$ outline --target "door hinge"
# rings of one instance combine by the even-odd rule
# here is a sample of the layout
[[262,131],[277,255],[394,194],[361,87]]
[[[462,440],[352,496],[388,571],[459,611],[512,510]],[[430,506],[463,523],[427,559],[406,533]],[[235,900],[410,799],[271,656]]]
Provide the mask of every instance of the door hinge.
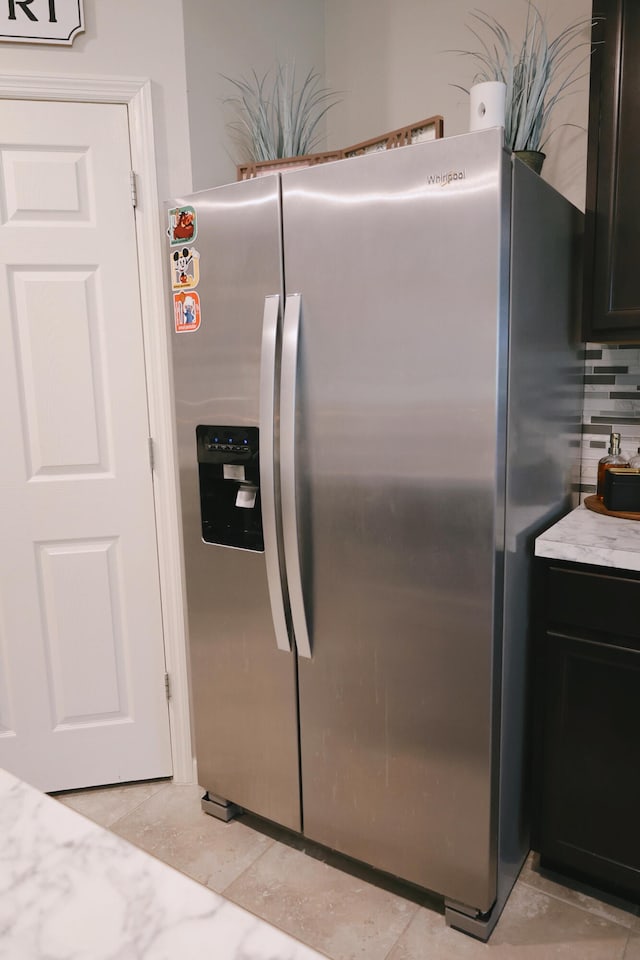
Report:
[[130,186],[131,202],[133,207],[136,208],[138,200],[137,185],[137,180],[135,171],[130,171]]
[[148,447],[150,467],[151,471],[153,472],[155,468],[155,462],[154,443],[153,438],[149,437],[148,440]]
[[171,693],[170,678],[168,673],[165,673],[164,679],[166,698],[168,701],[171,697]]

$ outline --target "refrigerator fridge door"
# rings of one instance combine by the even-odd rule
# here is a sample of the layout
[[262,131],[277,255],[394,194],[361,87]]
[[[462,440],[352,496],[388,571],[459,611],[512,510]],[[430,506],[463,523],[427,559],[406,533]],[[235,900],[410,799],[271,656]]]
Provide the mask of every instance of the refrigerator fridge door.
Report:
[[496,896],[499,654],[501,596],[500,561],[503,527],[508,268],[508,166],[498,129],[287,174],[282,183],[286,290],[301,294],[296,423],[296,457],[299,548],[312,659],[299,658],[300,720],[304,833],[314,840],[478,910],[489,910]]
[[300,534],[297,492],[296,446],[298,352],[301,316],[301,303],[299,294],[292,294],[287,297],[284,321],[280,402],[280,453],[283,542],[292,624],[298,654],[307,658],[311,657],[311,651],[305,605],[305,592],[302,580],[302,570],[300,554]]
[[[198,231],[189,244],[199,256],[199,324],[195,330],[177,322],[172,342],[188,607],[193,706],[199,781],[208,791],[296,830],[300,829],[299,771],[295,658],[289,651],[283,600],[274,593],[278,567],[277,528],[273,414],[261,425],[274,398],[273,359],[280,336],[281,226],[279,178],[274,176],[214,189],[178,201],[177,207],[193,208]],[[267,367],[270,361],[272,390],[269,401]]]

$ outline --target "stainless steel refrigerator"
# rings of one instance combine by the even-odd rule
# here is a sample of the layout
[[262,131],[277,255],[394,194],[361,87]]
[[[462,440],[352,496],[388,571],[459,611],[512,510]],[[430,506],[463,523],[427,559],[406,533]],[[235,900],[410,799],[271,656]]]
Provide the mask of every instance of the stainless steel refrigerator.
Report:
[[568,508],[572,466],[579,453],[580,373],[574,336],[580,213],[502,147],[502,132],[495,129],[223,186],[176,200],[169,214],[174,313],[173,351],[194,716],[199,780],[209,794],[204,807],[225,819],[242,807],[378,869],[443,895],[450,923],[481,938],[488,937],[528,850],[525,792],[529,565],[533,536]]

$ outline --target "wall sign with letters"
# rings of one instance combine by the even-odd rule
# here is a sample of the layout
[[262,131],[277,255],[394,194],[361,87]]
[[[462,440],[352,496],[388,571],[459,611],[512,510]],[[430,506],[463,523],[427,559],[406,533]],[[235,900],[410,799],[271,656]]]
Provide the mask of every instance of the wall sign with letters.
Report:
[[0,41],[12,42],[59,44],[71,45],[76,35],[84,30],[84,21],[83,0],[0,0]]

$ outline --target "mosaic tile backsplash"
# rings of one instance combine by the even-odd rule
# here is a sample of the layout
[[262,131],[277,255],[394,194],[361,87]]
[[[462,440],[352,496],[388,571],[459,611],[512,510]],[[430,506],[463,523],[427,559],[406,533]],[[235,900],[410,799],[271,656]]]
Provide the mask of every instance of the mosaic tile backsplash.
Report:
[[600,458],[607,453],[610,432],[620,432],[622,452],[629,457],[636,454],[640,445],[640,346],[636,344],[627,345],[589,344],[584,348],[585,374],[583,413],[580,490],[581,498],[595,492],[597,464]]

